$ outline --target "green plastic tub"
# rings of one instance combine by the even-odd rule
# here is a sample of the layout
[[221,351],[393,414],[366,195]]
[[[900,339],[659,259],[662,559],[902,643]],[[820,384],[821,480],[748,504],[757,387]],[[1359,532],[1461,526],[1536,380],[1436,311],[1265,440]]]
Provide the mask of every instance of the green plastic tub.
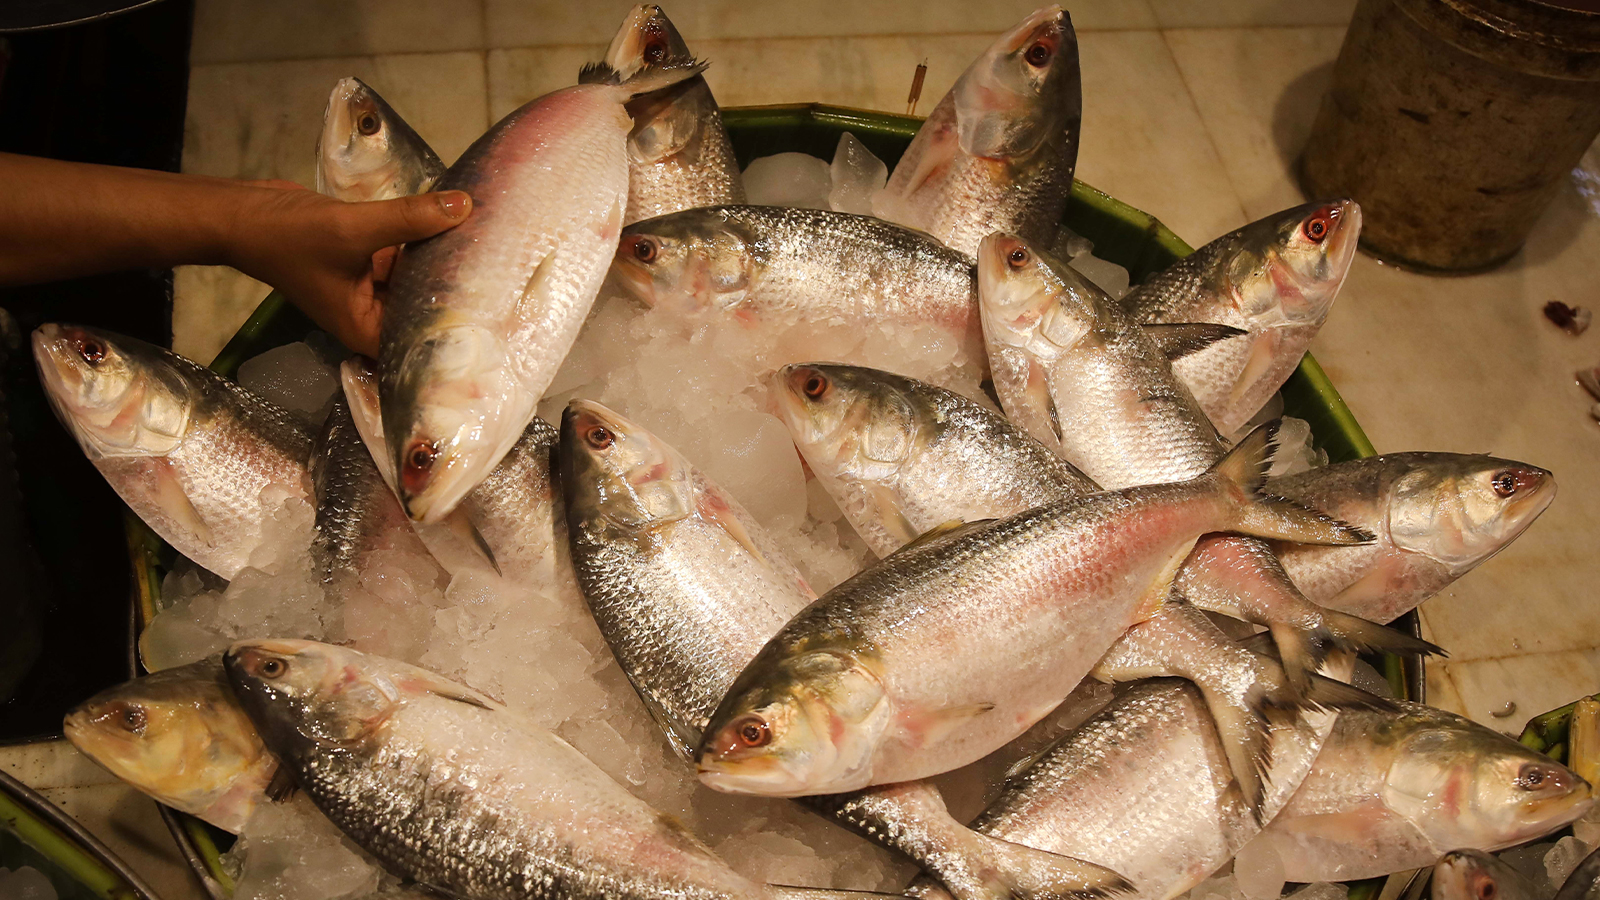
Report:
[[[722,114],[742,167],[755,158],[785,151],[801,151],[831,161],[840,135],[849,131],[893,168],[922,122],[920,118],[814,104],[727,108]],[[1094,243],[1095,255],[1126,267],[1135,284],[1193,251],[1157,219],[1078,180],[1074,186],[1063,223]],[[1315,445],[1337,462],[1374,455],[1374,449],[1320,366],[1308,354],[1283,389],[1286,413],[1309,422]],[[315,326],[277,293],[268,296],[214,360],[211,368],[231,377],[243,361],[273,347],[303,339]],[[131,513],[127,518],[129,546],[139,587],[140,627],[160,608],[160,584],[173,553]],[[219,852],[232,838],[191,817],[175,814],[168,821],[190,861],[202,868],[202,880],[219,900],[229,894],[232,882],[217,863]],[[1421,660],[1389,657],[1377,662],[1398,693],[1416,701],[1422,698]],[[1416,634],[1414,613],[1396,624]],[[1351,898],[1361,900],[1374,888],[1365,883]]]

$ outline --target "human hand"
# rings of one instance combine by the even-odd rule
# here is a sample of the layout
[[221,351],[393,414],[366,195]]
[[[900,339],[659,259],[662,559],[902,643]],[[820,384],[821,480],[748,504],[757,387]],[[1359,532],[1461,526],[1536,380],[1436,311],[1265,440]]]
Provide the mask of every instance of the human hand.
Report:
[[471,211],[471,198],[463,191],[448,191],[382,201],[347,203],[318,194],[290,182],[258,182],[249,184],[225,242],[227,263],[281,291],[319,326],[332,334],[353,351],[375,357],[388,278],[401,244],[431,236],[463,222]]

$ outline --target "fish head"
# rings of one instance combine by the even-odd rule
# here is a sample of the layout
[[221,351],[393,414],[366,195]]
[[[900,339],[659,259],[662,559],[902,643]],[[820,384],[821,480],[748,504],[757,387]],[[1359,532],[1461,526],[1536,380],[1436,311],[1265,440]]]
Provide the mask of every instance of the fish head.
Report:
[[880,482],[890,477],[911,459],[921,442],[925,421],[931,413],[907,390],[901,377],[866,367],[839,364],[815,363],[786,365],[767,378],[773,408],[814,472],[826,477]]
[[1382,793],[1384,803],[1428,836],[1436,847],[1474,847],[1492,850],[1510,846],[1547,834],[1584,814],[1594,803],[1590,786],[1575,773],[1546,756],[1493,731],[1463,721],[1431,722],[1413,730],[1403,738],[1386,774]]
[[1076,37],[1068,14],[1058,5],[1037,10],[997,40],[962,75],[952,89],[959,147],[971,156],[1010,161],[1029,158],[1054,135],[1064,134],[1081,118],[1081,89]]
[[889,720],[889,702],[881,679],[857,654],[832,651],[808,651],[773,660],[765,651],[745,670],[710,719],[695,757],[700,780],[711,788],[726,792],[788,797],[855,790],[870,784],[873,758]]
[[1444,854],[1435,865],[1432,873],[1434,897],[1440,900],[1511,900],[1502,896],[1502,890],[1497,878],[1498,861],[1484,851],[1472,849],[1457,849]]
[[204,813],[239,782],[256,772],[267,754],[257,733],[227,687],[218,656],[194,664],[164,670],[100,692],[68,712],[63,722],[64,734],[73,745],[108,771],[171,807],[190,813]]
[[618,285],[647,306],[665,308],[681,313],[727,310],[739,306],[764,267],[765,255],[754,232],[728,217],[717,207],[673,213],[631,224],[624,229],[610,272]]
[[562,417],[559,457],[570,522],[633,534],[645,532],[667,523],[682,520],[695,512],[694,470],[680,454],[652,433],[599,403],[575,399],[569,404]]
[[224,655],[224,666],[237,699],[256,726],[265,744],[281,757],[303,756],[325,747],[355,747],[374,733],[402,703],[401,691],[381,667],[369,666],[365,654],[346,648],[305,640],[254,640],[234,643]]
[[660,6],[652,4],[639,4],[631,10],[610,43],[604,58],[605,63],[624,80],[647,68],[661,65],[667,61],[691,56],[689,48]]
[[194,412],[192,394],[186,378],[171,355],[141,341],[90,328],[58,324],[43,324],[33,333],[34,358],[47,394],[58,416],[90,458],[164,456],[181,447]]
[[424,190],[443,170],[442,164],[422,140],[377,93],[358,78],[346,77],[337,82],[330,94],[317,147],[316,188],[320,192],[347,202],[390,199]]
[[1113,300],[1074,270],[1016,236],[998,232],[983,239],[978,250],[979,307],[986,341],[991,348],[1016,348],[1038,359],[1049,360],[1089,339],[1106,328]]
[[1432,558],[1457,576],[1482,562],[1517,538],[1552,501],[1557,489],[1553,473],[1533,465],[1485,456],[1427,454],[1396,477],[1388,490],[1385,524],[1389,538],[1398,548]]
[[1225,270],[1224,291],[1253,330],[1284,326],[1321,325],[1348,273],[1359,239],[1362,219],[1359,205],[1349,198],[1304,204],[1251,223],[1236,234],[1236,246]]
[[396,367],[380,375],[381,421],[397,493],[406,512],[414,520],[430,524],[444,520],[467,494],[489,474],[521,436],[537,402],[522,385],[504,338],[479,323],[464,323],[434,330],[427,338],[412,345]]

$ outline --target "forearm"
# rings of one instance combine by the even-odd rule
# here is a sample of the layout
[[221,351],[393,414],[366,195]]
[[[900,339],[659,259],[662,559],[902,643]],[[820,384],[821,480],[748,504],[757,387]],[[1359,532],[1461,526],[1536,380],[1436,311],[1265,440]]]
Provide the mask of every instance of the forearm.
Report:
[[263,188],[229,180],[136,169],[73,163],[0,153],[0,284],[30,283],[133,268],[165,268],[182,264],[231,264],[230,235]]

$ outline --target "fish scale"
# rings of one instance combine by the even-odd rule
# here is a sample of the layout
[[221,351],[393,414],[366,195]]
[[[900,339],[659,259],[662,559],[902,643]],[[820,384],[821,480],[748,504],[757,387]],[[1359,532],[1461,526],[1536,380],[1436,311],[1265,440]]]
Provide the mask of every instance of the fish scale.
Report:
[[429,558],[428,550],[416,534],[389,486],[385,483],[357,430],[346,402],[341,398],[334,404],[313,449],[310,469],[316,491],[316,530],[311,547],[316,571],[325,585],[346,584],[343,579],[351,575],[360,576],[371,553],[386,546],[416,557]]

